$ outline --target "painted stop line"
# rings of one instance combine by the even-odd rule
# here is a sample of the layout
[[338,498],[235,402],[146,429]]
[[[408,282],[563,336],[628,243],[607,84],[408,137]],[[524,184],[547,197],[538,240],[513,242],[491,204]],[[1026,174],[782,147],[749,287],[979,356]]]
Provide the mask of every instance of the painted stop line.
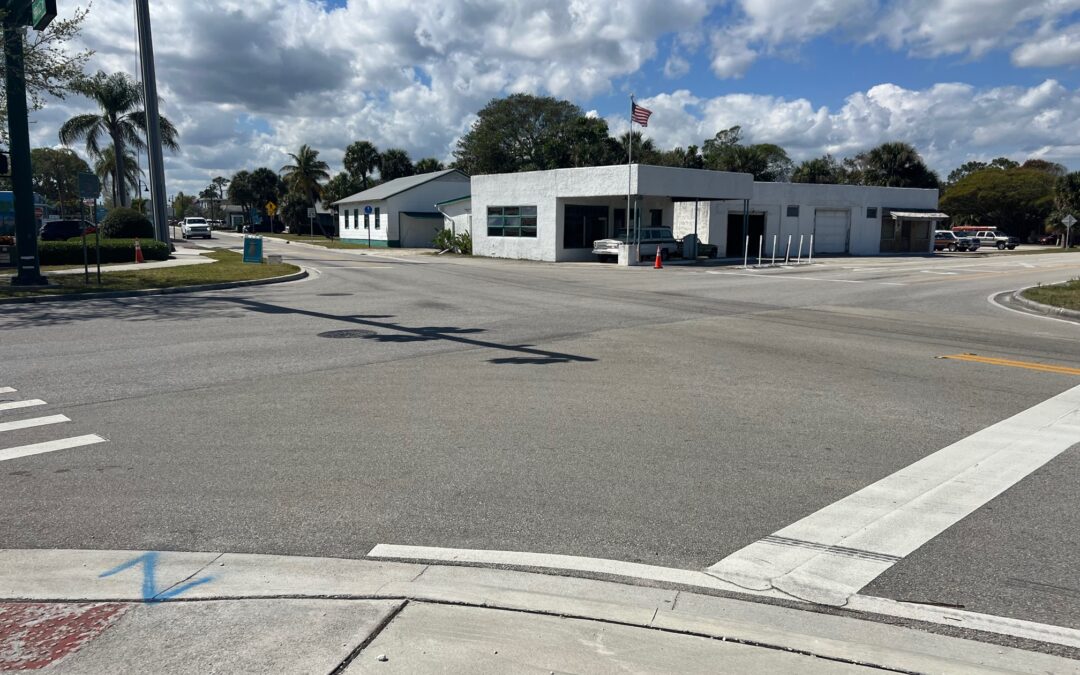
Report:
[[899,561],[1072,446],[1080,442],[1080,387],[1076,387],[951,445],[726,557],[706,571],[713,576],[749,589],[761,591],[776,589],[795,597],[820,604],[844,605],[849,598]]

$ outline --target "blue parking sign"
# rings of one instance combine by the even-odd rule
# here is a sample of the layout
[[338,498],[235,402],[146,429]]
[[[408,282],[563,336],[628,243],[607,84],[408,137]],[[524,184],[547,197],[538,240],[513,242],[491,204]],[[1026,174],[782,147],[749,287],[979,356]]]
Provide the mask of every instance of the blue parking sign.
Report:
[[243,263],[262,263],[263,239],[257,236],[247,236],[244,238],[243,255]]

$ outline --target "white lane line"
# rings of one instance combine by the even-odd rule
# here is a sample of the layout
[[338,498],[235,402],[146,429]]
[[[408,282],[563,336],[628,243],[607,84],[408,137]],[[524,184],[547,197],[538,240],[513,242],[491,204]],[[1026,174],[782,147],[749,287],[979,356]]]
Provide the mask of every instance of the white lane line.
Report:
[[108,440],[92,434],[27,445],[0,449],[0,461],[4,461],[27,456],[84,446],[104,442]]
[[[567,571],[575,571],[657,581],[745,593],[744,589],[699,571],[687,570],[605,559],[553,554],[475,549],[460,549],[420,546],[378,544],[367,554],[368,558],[408,560],[418,560],[512,566]],[[783,593],[773,592],[761,594],[772,597],[792,599]]]
[[0,387],[0,393],[15,393],[17,390],[11,387]]
[[915,550],[1080,441],[1080,385],[949,446],[734,553],[709,568],[708,573],[753,590],[775,589],[811,602],[841,606],[856,592]]
[[0,432],[15,430],[39,426],[70,421],[70,419],[64,415],[53,415],[49,416],[0,423]]
[[720,275],[750,277],[760,279],[784,280],[793,281],[812,281],[859,284],[867,282],[864,280],[857,280],[835,279],[815,277],[790,275],[767,275],[747,273],[710,271],[706,273]]
[[[693,588],[716,589],[746,596],[782,598],[792,600],[790,596],[775,590],[753,591],[726,583],[701,572],[611,560],[575,556],[509,551],[378,544],[367,554],[367,558],[492,565],[507,565],[563,572],[574,571],[677,584]],[[1080,647],[1080,630],[948,608],[895,601],[890,599],[859,595],[853,595],[844,609],[887,616],[899,617],[958,628],[982,631],[1065,646]]]
[[28,400],[14,401],[4,402],[0,402],[0,411],[11,410],[42,405],[46,405],[45,401],[38,399],[32,399]]

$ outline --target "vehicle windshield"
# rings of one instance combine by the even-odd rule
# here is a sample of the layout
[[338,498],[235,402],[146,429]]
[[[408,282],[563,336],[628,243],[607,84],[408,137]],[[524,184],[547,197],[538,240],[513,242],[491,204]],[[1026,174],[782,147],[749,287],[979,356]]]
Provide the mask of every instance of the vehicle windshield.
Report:
[[191,218],[187,219],[188,224],[205,224],[206,220],[202,218]]

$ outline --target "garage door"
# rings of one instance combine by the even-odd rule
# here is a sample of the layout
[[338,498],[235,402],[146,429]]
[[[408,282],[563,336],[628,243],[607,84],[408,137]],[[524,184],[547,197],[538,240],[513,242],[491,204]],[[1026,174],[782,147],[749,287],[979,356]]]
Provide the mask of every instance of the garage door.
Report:
[[410,248],[432,247],[435,234],[444,227],[444,217],[438,213],[431,214],[418,212],[401,212],[399,216],[399,228],[400,246]]
[[834,210],[818,209],[815,213],[814,248],[816,253],[846,253],[848,248],[848,233],[850,217],[850,212],[846,210]]

